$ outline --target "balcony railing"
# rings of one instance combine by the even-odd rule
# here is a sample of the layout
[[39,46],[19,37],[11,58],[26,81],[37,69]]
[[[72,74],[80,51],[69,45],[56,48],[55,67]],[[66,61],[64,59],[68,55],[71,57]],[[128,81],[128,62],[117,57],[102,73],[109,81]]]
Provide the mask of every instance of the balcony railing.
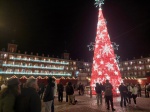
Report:
[[21,72],[12,72],[0,71],[0,74],[13,74],[26,75],[44,75],[57,76],[71,76],[71,74],[69,73],[63,73],[65,74],[59,73],[35,73]]
[[56,62],[50,61],[38,60],[29,59],[17,58],[10,58],[10,59],[24,61],[28,61],[32,62],[30,61],[35,62],[41,62],[54,64],[58,64],[69,65],[69,62]]
[[64,67],[61,68],[57,67],[48,67],[34,66],[28,66],[18,65],[6,64],[2,64],[2,66],[9,67],[16,67],[21,68],[19,67],[28,68],[32,68],[45,69],[51,69],[60,70],[64,70]]

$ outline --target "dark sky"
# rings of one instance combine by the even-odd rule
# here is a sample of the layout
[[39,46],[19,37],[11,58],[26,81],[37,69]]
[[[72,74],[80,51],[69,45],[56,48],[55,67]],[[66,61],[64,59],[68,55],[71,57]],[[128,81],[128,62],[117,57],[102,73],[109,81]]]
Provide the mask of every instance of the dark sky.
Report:
[[[7,47],[7,43],[13,40],[18,44],[18,48],[23,54],[25,50],[29,55],[30,52],[42,54],[43,52],[47,57],[48,53],[51,56],[60,56],[66,49],[70,54],[72,59],[83,59],[86,61],[91,61],[93,57],[93,52],[90,52],[87,47],[88,44],[95,41],[97,23],[98,13],[98,9],[94,5],[94,0],[32,0],[0,0],[0,49]],[[121,60],[132,59],[134,57],[138,58],[141,56],[147,57],[150,53],[150,27],[150,13],[149,0],[146,0],[138,2],[137,0],[105,0],[105,4],[103,6],[103,13],[105,18],[107,22],[107,26],[110,37],[112,42],[119,44],[119,50],[115,52],[121,57]]]

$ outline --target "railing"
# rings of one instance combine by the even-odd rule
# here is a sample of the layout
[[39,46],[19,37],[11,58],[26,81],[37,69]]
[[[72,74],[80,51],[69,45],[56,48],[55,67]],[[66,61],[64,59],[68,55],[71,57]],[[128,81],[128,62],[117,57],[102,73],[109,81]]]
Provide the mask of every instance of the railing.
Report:
[[64,74],[61,74],[57,73],[59,74],[55,73],[34,73],[20,72],[8,72],[0,71],[0,74],[15,74],[26,75],[24,74],[29,75],[48,75],[57,76],[55,75],[60,76],[70,76],[72,75],[68,73]]
[[2,66],[11,67],[17,67],[21,68],[19,67],[28,68],[33,68],[46,69],[51,69],[60,70],[64,70],[64,67],[60,68],[54,67],[48,67],[34,66],[30,66],[16,65],[6,64],[2,64]]
[[54,64],[60,64],[69,65],[69,62],[56,62],[50,61],[38,60],[28,59],[16,58],[11,58],[9,59],[17,60],[26,61],[39,62],[49,63]]

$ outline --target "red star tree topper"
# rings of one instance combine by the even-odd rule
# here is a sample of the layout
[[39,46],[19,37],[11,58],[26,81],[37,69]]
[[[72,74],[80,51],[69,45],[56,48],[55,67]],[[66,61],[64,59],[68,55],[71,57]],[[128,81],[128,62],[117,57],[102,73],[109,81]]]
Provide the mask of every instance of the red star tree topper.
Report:
[[106,80],[110,80],[109,81],[113,86],[113,93],[117,93],[118,92],[118,88],[122,80],[120,72],[116,59],[114,52],[113,46],[112,46],[109,35],[107,29],[104,17],[103,16],[101,7],[100,6],[99,11],[98,17],[97,32],[95,42],[94,56],[93,60],[93,64],[91,78],[91,85],[94,95],[94,90],[96,82],[97,83],[102,83],[102,84],[106,82]]

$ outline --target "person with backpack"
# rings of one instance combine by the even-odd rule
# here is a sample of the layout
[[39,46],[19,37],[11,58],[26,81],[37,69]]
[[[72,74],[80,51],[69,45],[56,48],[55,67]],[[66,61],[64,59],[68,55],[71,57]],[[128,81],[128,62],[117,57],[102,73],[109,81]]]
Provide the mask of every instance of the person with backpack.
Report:
[[95,88],[97,101],[97,105],[99,105],[99,101],[101,105],[102,103],[102,86],[98,83],[96,83],[96,87]]
[[68,86],[66,88],[66,92],[68,96],[68,100],[69,104],[70,106],[70,104],[75,105],[75,101],[74,90],[71,82],[68,82]]
[[110,109],[109,101],[111,104],[112,111],[116,111],[115,110],[113,106],[113,95],[112,91],[113,87],[112,86],[110,82],[109,84],[109,80],[106,80],[106,82],[104,86],[105,90],[105,95],[107,106],[107,110],[111,110]]

